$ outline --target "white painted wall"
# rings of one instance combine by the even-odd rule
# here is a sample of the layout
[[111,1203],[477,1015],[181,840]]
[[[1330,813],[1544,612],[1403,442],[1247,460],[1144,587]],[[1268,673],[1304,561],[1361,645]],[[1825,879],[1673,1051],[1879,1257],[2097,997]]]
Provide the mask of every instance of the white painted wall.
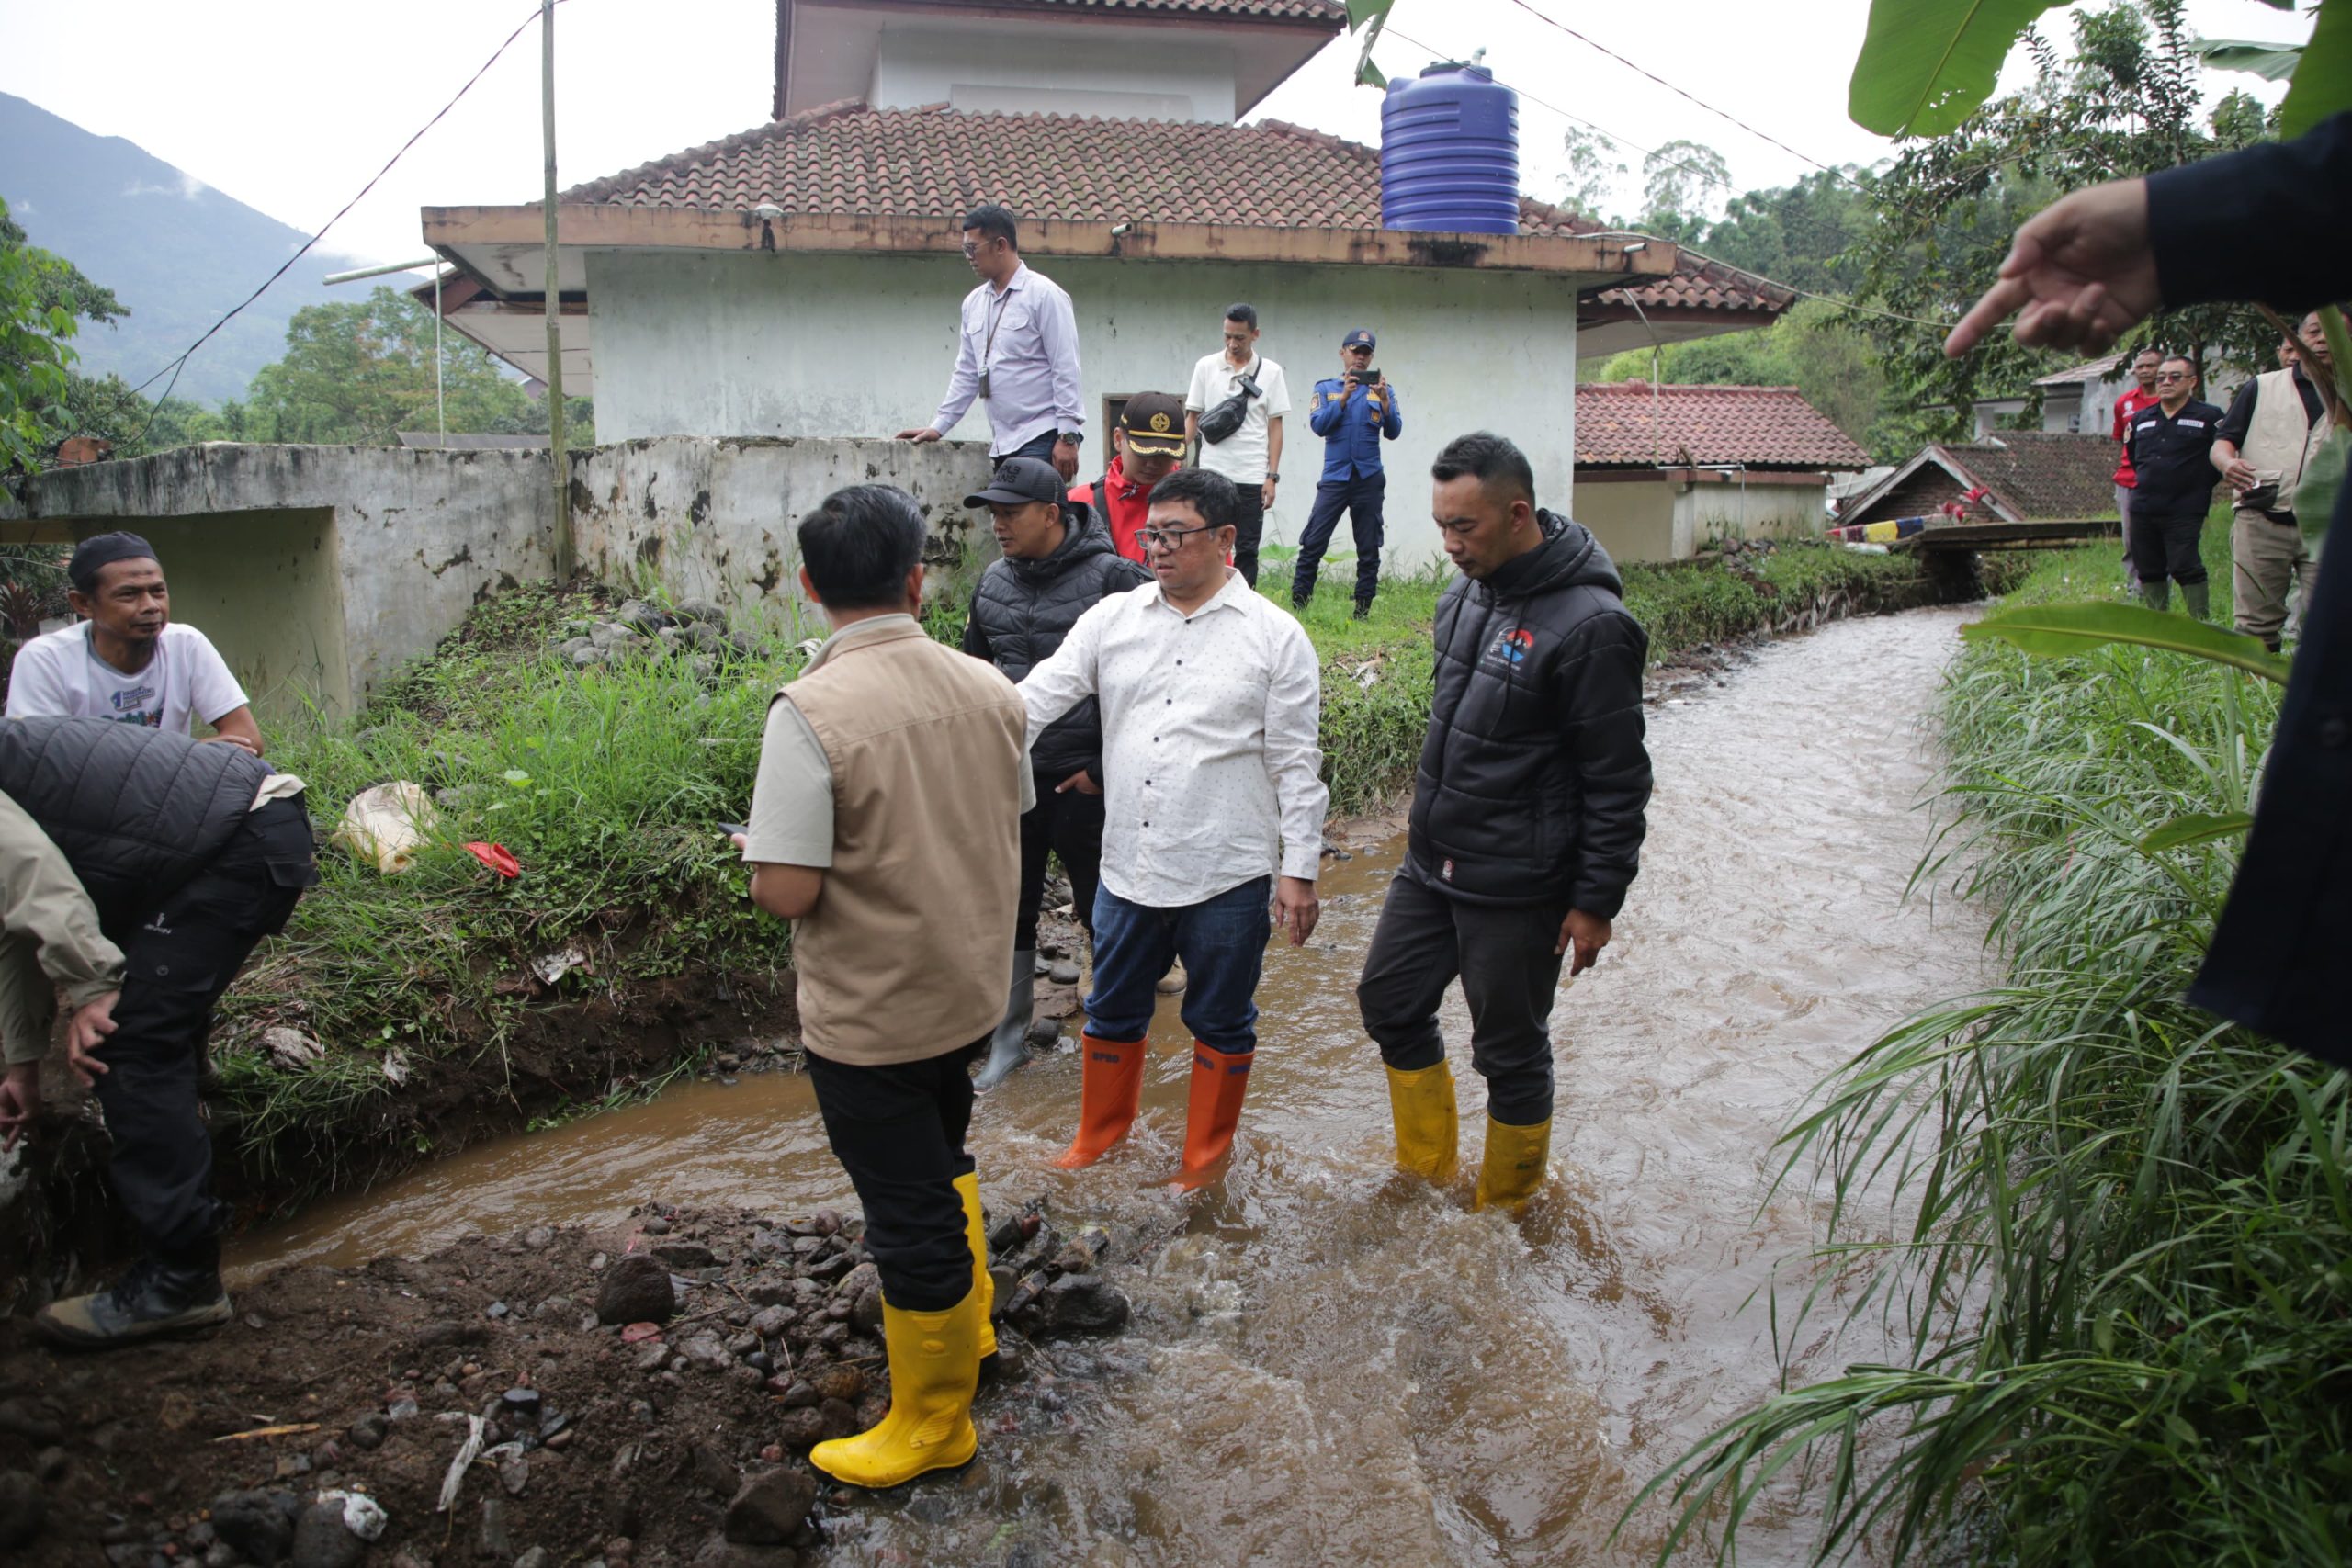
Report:
[[[1362,325],[1378,334],[1377,365],[1399,389],[1406,434],[1387,447],[1389,569],[1410,570],[1442,555],[1428,513],[1424,476],[1450,437],[1484,427],[1513,437],[1529,452],[1544,505],[1570,505],[1577,354],[1574,291],[1566,282],[1535,275],[1444,270],[1046,258],[1039,268],[1071,292],[1077,307],[1088,414],[1083,478],[1108,461],[1101,423],[1102,398],[1156,389],[1182,395],[1196,359],[1218,349],[1223,310],[1236,299],[1257,305],[1265,332],[1260,347],[1286,368],[1294,400],[1270,539],[1293,542],[1311,503],[1323,446],[1306,427],[1312,382],[1338,371],[1340,338]],[[973,284],[967,266],[946,257],[674,254],[590,252],[587,262],[593,330],[597,346],[597,433],[607,442],[662,435],[874,436],[928,423],[944,393],[956,346],[958,299]],[[986,442],[986,412],[976,406],[951,436]]]
[[964,113],[1045,113],[1229,123],[1236,118],[1235,63],[1229,46],[1154,39],[1141,49],[1133,32],[1104,39],[1096,28],[1068,28],[1046,39],[1028,29],[958,30],[923,28],[886,29],[880,39],[869,102],[881,108],[912,108],[944,103]]
[[1744,490],[1735,474],[1717,482],[1703,481],[1681,487],[1675,502],[1675,535],[1679,559],[1719,538],[1797,538],[1819,536],[1826,526],[1826,487],[1821,484],[1775,483],[1767,476],[1750,475]]

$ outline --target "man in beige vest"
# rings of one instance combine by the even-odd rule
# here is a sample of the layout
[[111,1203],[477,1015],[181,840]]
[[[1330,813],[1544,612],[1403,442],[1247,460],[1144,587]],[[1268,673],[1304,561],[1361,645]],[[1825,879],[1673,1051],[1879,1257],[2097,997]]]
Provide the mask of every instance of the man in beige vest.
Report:
[[865,1246],[881,1274],[891,1409],[873,1430],[815,1446],[810,1461],[837,1480],[884,1488],[971,1459],[977,1442],[969,1414],[980,1359],[995,1350],[977,1173],[964,1145],[975,1095],[968,1073],[1003,1009],[1003,956],[1012,945],[1018,892],[1020,816],[1033,805],[1023,701],[993,667],[930,639],[920,624],[924,526],[911,497],[890,486],[861,485],[837,491],[798,525],[802,587],[821,604],[834,629],[797,679],[781,689],[770,708],[743,851],[758,907],[792,923],[805,1057],[827,1134],[865,1211]]
[[2290,586],[2299,586],[2306,603],[2312,589],[2316,563],[2295,514],[2295,491],[2332,428],[2324,388],[2333,361],[2316,311],[2301,322],[2298,361],[2288,368],[2263,374],[2241,388],[2220,424],[2210,457],[2236,492],[2233,543],[2236,629],[2278,651],[2285,633]]

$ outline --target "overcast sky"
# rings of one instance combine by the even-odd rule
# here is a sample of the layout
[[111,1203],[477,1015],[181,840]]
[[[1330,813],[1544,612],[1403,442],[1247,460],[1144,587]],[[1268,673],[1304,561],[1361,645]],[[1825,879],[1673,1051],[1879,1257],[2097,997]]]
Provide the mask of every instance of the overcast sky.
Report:
[[[402,9],[311,0],[0,0],[0,86],[96,133],[124,137],[198,178],[308,233],[325,222],[536,7],[525,0]],[[565,0],[557,12],[560,178],[569,186],[763,123],[772,99],[773,0]],[[1534,0],[1540,7],[1704,100],[1824,163],[1875,162],[1889,147],[1845,118],[1846,80],[1866,19],[1866,0],[1768,6],[1750,0],[1679,0],[1668,6]],[[1375,59],[1391,75],[1414,73],[1435,55],[1465,56],[1482,46],[1504,80],[1644,147],[1686,138],[1718,149],[1741,189],[1788,184],[1811,165],[1677,96],[1504,0],[1400,0]],[[332,233],[322,249],[373,263],[423,255],[416,211],[423,205],[506,204],[535,199],[541,182],[538,34],[536,24]],[[1379,95],[1351,85],[1355,45],[1344,39],[1321,53],[1255,112],[1376,144]],[[2309,36],[2309,18],[2253,0],[2188,0],[2192,28],[2208,36],[2290,40]],[[1523,187],[1540,197],[1559,193],[1565,121],[1550,109],[1522,102]],[[2249,75],[2211,76],[2211,96],[2241,84],[2275,101],[2279,91]],[[2056,15],[2044,23],[2053,39],[2070,36]]]

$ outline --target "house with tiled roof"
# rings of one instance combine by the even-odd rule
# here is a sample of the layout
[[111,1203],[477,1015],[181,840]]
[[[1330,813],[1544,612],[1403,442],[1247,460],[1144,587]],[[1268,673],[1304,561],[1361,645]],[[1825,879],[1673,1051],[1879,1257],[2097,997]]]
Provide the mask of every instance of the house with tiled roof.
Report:
[[1634,381],[1577,386],[1574,434],[1576,514],[1620,561],[1686,559],[1712,539],[1810,536],[1822,533],[1827,520],[1826,490],[1833,474],[1856,472],[1870,466],[1869,454],[1792,387],[1659,384]]
[[[1311,494],[1319,445],[1305,429],[1306,389],[1336,368],[1342,333],[1370,326],[1407,421],[1391,470],[1418,475],[1452,434],[1484,427],[1512,433],[1528,447],[1547,504],[1568,502],[1578,358],[1770,323],[1793,299],[1786,288],[1523,199],[1518,235],[1459,235],[1382,229],[1377,151],[1281,121],[1239,122],[1272,88],[1302,68],[1352,71],[1340,0],[777,0],[773,118],[743,132],[569,188],[559,197],[558,291],[566,391],[592,390],[602,441],[654,436],[879,436],[924,423],[941,400],[955,353],[958,301],[974,281],[960,254],[959,215],[991,200],[1019,215],[1022,256],[1071,293],[1077,311],[1088,422],[1082,466],[1100,468],[1110,412],[1134,392],[1184,390],[1194,361],[1217,348],[1225,306],[1252,302],[1295,393],[1273,536],[1295,533]],[[537,206],[424,209],[424,237],[460,275],[441,294],[449,324],[534,375],[545,370],[543,216]],[[1432,558],[1436,536],[1400,524],[1391,537]],[[984,413],[975,411],[950,439],[985,439]]]
[[1972,520],[2019,522],[2114,518],[2116,445],[2103,434],[1999,430],[1973,442],[1930,444],[1870,490],[1856,496],[1838,514],[1840,525],[1894,521],[1915,517],[1944,521],[1944,506],[1978,493],[1967,502]]

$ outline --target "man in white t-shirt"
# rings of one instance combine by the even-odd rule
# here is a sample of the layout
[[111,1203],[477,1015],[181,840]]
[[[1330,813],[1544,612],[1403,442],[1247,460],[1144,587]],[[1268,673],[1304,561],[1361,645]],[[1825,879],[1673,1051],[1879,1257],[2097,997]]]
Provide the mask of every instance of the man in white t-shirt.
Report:
[[[1258,555],[1265,513],[1275,502],[1283,445],[1283,419],[1290,405],[1283,367],[1257,354],[1258,316],[1253,305],[1238,302],[1227,309],[1222,323],[1224,350],[1202,358],[1195,367],[1185,402],[1187,441],[1198,441],[1197,465],[1226,477],[1234,484],[1242,502],[1232,563],[1253,588],[1258,575]],[[1222,440],[1212,439],[1201,431],[1202,417],[1235,395],[1246,395],[1245,412],[1239,426]]]
[[84,621],[28,641],[18,649],[10,671],[6,715],[9,718],[95,716],[193,735],[198,719],[217,732],[200,739],[235,745],[259,757],[264,743],[246,694],[209,640],[195,628],[170,623],[166,581],[151,545],[134,534],[117,532],[94,536],[78,546],[69,562],[69,604]]

